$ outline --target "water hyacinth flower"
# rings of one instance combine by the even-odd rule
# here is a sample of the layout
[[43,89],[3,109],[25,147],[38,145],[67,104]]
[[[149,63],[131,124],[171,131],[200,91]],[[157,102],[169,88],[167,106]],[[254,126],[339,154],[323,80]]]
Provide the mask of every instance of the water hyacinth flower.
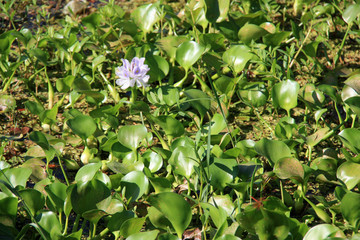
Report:
[[144,64],[145,58],[142,58],[134,57],[131,62],[131,63],[126,59],[121,59],[123,63],[123,66],[117,68],[116,70],[116,74],[118,78],[115,83],[121,87],[121,89],[127,89],[127,88],[136,86],[139,87],[143,86],[144,87],[148,86],[148,81],[150,77],[147,73],[150,69],[148,65]]

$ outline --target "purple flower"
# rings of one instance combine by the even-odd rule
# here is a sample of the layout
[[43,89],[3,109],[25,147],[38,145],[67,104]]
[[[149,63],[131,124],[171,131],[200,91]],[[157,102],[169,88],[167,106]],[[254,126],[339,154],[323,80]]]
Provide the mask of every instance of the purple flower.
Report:
[[121,59],[123,63],[123,66],[119,67],[117,67],[116,72],[118,79],[116,80],[116,84],[122,87],[120,88],[123,89],[127,89],[127,88],[136,86],[139,87],[143,86],[144,87],[148,86],[149,75],[146,75],[149,70],[150,70],[148,66],[149,65],[144,64],[145,58],[142,58],[134,57],[131,62],[131,63],[126,59]]

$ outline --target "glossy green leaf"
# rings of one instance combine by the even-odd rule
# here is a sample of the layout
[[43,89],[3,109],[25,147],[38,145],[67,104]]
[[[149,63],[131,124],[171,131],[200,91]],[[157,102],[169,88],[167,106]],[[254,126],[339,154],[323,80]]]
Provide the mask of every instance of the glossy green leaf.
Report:
[[237,161],[234,159],[225,159],[215,158],[210,161],[209,172],[210,170],[210,184],[216,189],[224,189],[227,185],[227,184],[232,182],[239,172],[238,165]]
[[152,173],[156,172],[161,169],[161,168],[163,165],[163,159],[161,155],[155,152],[151,151],[146,151],[142,156],[143,161],[145,165]]
[[342,18],[343,16],[344,21],[348,24],[352,23],[360,14],[360,5],[358,2],[357,4],[353,4],[348,6],[343,13]]
[[121,144],[130,149],[135,150],[139,147],[141,141],[146,138],[147,132],[147,128],[143,125],[127,125],[129,126],[124,126],[119,129],[118,134],[118,139]]
[[97,13],[93,13],[81,19],[82,23],[88,28],[91,30],[96,30],[101,23],[103,22],[103,18],[101,14]]
[[280,179],[293,179],[301,183],[304,181],[304,170],[302,166],[302,165],[298,159],[290,157],[284,157],[286,158],[281,158],[275,163],[274,170],[273,170]]
[[72,119],[70,119],[67,121],[67,125],[70,127],[73,132],[79,136],[84,140],[85,140],[92,135],[93,135],[96,130],[97,126],[94,120],[90,116],[84,115],[81,115],[77,116]]
[[226,120],[225,120],[221,114],[217,113],[215,113],[212,118],[210,122],[211,123],[206,124],[204,127],[203,133],[206,134],[208,133],[209,125],[210,124],[211,135],[216,135],[220,133],[220,132],[226,128],[227,124]]
[[260,154],[266,157],[271,165],[274,166],[277,161],[282,158],[287,157],[291,157],[291,153],[290,149],[284,142],[275,140],[270,140],[263,138],[255,144],[255,150]]
[[236,74],[240,73],[244,69],[246,65],[250,60],[255,59],[255,55],[251,53],[250,48],[244,45],[235,45],[230,47],[227,51],[225,51],[222,58],[224,62],[225,62],[232,67],[232,68]]
[[345,162],[339,166],[336,174],[338,179],[345,183],[346,187],[350,190],[354,188],[356,185],[360,183],[360,177],[358,173],[359,173],[360,169],[360,164],[351,162]]
[[267,239],[286,239],[289,233],[289,221],[287,217],[283,214],[273,211],[265,209],[250,208],[240,213],[236,218],[241,227],[242,227],[251,233],[257,235],[260,240]]
[[353,153],[358,154],[360,153],[360,130],[359,130],[355,128],[348,128],[343,130],[338,134],[338,135],[344,146],[352,151]]
[[340,236],[338,237],[344,236],[343,232],[337,227],[333,225],[329,224],[320,224],[311,228],[304,237],[303,240],[327,239],[329,237],[336,236]]
[[205,51],[205,47],[193,41],[188,41],[179,45],[176,51],[176,60],[186,71],[194,64],[195,64],[204,52]]
[[214,23],[215,23],[218,18],[219,18],[220,14],[219,4],[219,0],[205,0],[205,9],[206,7],[205,14],[206,18],[209,22]]
[[[31,169],[25,168],[13,168],[9,169],[6,169],[0,172],[0,180],[1,180],[11,185],[11,187],[15,187],[20,186],[25,188],[26,184],[32,172]],[[5,192],[9,193],[9,191],[1,182],[0,184],[0,188],[1,188],[3,192]],[[11,196],[12,194],[8,195]]]
[[216,80],[214,86],[215,84],[216,89],[221,93],[223,93],[227,95],[231,94],[235,87],[236,81],[236,79],[235,78],[231,78],[225,75],[222,75]]
[[49,238],[47,239],[52,239],[56,240],[61,238],[62,231],[62,227],[57,216],[54,212],[48,211],[46,211],[36,216],[36,218],[41,229],[45,231],[45,235]]
[[154,178],[149,178],[150,182],[153,187],[155,191],[155,193],[167,192],[171,192],[172,191],[171,187],[171,183],[168,179],[159,177],[152,177]]
[[31,101],[27,101],[25,102],[25,106],[32,114],[37,115],[39,115],[41,112],[45,110],[43,106],[36,102]]
[[147,64],[150,69],[148,73],[148,74],[150,77],[150,82],[159,81],[163,80],[168,74],[170,69],[169,63],[162,57],[157,55],[154,55],[150,53],[147,53],[146,58],[145,64]]
[[169,35],[160,39],[156,42],[160,49],[164,51],[169,56],[172,61],[175,60],[176,54],[176,53],[178,46],[184,42],[188,41],[188,38],[187,38],[183,36],[173,36]]
[[127,237],[133,234],[140,232],[141,228],[142,230],[143,225],[145,222],[146,218],[130,218],[132,219],[125,220],[123,224],[121,225],[120,230],[120,235],[126,238]]
[[203,203],[205,202],[201,203],[201,207],[203,208],[204,212],[208,212],[213,222],[217,228],[219,228],[223,225],[227,218],[227,214],[225,210],[222,208],[218,208],[209,203]]
[[139,7],[134,10],[131,14],[132,19],[134,19],[134,21],[139,28],[146,33],[148,33],[153,30],[153,25],[159,21],[160,19],[160,10],[158,6],[158,4],[147,4]]
[[179,238],[181,238],[183,233],[190,223],[192,214],[190,206],[188,202],[184,200],[184,198],[177,194],[172,192],[166,193],[161,193],[151,196],[149,199],[150,204],[155,207],[166,216],[171,223],[175,230]]
[[356,229],[360,228],[359,227],[360,221],[360,211],[358,207],[360,203],[360,195],[359,193],[351,192],[347,192],[343,198],[342,198],[340,207],[343,217]]
[[152,231],[142,232],[133,234],[126,238],[126,240],[155,240],[159,232],[158,230],[154,230]]
[[18,208],[18,198],[14,197],[7,197],[7,196],[5,193],[6,197],[0,197],[0,216],[9,216],[13,219],[15,219],[17,214]]
[[239,93],[243,101],[247,104],[254,107],[259,107],[265,105],[269,96],[269,94],[266,87],[264,83],[260,82],[255,82],[253,83],[249,83],[242,87],[239,91]]
[[268,31],[267,31],[263,28],[257,25],[253,24],[246,24],[239,30],[238,35],[239,38],[243,43],[248,44],[252,42],[250,41],[255,41],[269,33]]
[[214,195],[210,198],[208,202],[213,205],[219,207],[217,208],[221,208],[226,211],[227,216],[232,216],[233,218],[236,214],[235,208],[235,204],[233,200],[231,199],[230,195],[226,194],[228,195]]
[[181,239],[176,236],[169,233],[165,233],[160,235],[159,236],[158,240],[179,240]]
[[98,180],[94,179],[86,182],[80,182],[76,184],[71,190],[70,194],[71,202],[73,209],[77,214],[82,214],[87,211],[95,209],[106,210],[111,201],[111,196],[110,191],[106,185],[102,182]]
[[224,235],[220,237],[216,238],[216,240],[239,240],[241,239],[233,235],[227,234],[225,235]]
[[189,104],[198,111],[202,119],[205,116],[206,112],[210,109],[211,105],[210,97],[207,94],[200,90],[196,89],[189,89],[184,92],[188,99]]
[[272,94],[273,102],[274,107],[280,107],[284,109],[289,112],[291,109],[297,106],[297,99],[299,88],[299,84],[295,81],[290,80],[286,80],[279,83],[275,84],[272,90]]
[[97,209],[93,209],[88,211],[87,211],[82,214],[82,217],[87,220],[94,224],[97,224],[99,220],[103,217],[107,215],[107,213],[105,211]]
[[292,32],[290,31],[283,31],[281,32],[277,32],[272,34],[268,34],[263,37],[263,41],[266,45],[274,47],[278,46],[290,36]]
[[199,166],[199,164],[197,161],[197,157],[194,150],[184,146],[179,146],[177,147],[176,147],[171,156],[168,162],[172,167],[173,168],[175,173],[187,177],[185,178],[190,178],[190,177],[194,172],[194,166]]
[[219,33],[205,33],[207,34],[202,34],[199,36],[199,40],[201,45],[206,46],[207,49],[210,45],[210,47],[212,50],[217,51],[225,48],[225,36]]
[[119,235],[120,233],[120,229],[124,222],[129,219],[134,218],[135,216],[134,212],[130,211],[121,211],[123,212],[118,212],[112,215],[109,221],[108,222],[107,226],[110,231],[116,235]]
[[162,128],[167,136],[171,139],[178,137],[179,137],[185,133],[185,130],[181,122],[178,120],[170,116],[161,116],[152,118],[152,120]]
[[131,202],[135,201],[141,197],[147,190],[149,185],[149,183],[148,179],[143,172],[137,171],[132,171],[124,176],[121,180],[121,185],[123,189],[124,197],[125,195],[126,199],[131,201]]
[[160,229],[166,230],[170,228],[170,229],[172,228],[172,224],[171,223],[162,212],[155,207],[153,206],[152,206],[148,208],[148,216],[151,223],[153,225],[157,228]]
[[102,164],[101,162],[96,162],[98,163],[90,163],[80,168],[77,172],[75,177],[75,181],[78,182],[86,182],[92,180],[97,173],[98,173],[100,168],[101,168]]
[[65,93],[69,92],[72,87],[72,85],[75,79],[75,77],[71,75],[70,75],[63,78],[57,79],[56,84],[56,89],[60,92]]
[[48,195],[47,200],[50,199],[53,204],[54,204],[57,211],[58,212],[62,212],[64,209],[65,200],[67,195],[66,191],[67,187],[65,184],[59,182],[55,182],[51,184],[46,186],[45,185],[45,190]]

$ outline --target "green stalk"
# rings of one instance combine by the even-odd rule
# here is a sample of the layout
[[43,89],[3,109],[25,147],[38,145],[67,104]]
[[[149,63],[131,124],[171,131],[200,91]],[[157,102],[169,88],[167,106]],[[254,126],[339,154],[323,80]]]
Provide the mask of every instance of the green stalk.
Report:
[[99,72],[104,81],[107,86],[110,93],[116,104],[117,103],[120,101],[120,97],[119,94],[114,87],[114,85],[113,87],[100,69]]
[[178,87],[182,88],[182,87],[188,76],[188,69],[184,69],[187,70],[185,72],[185,76],[179,81],[174,84],[174,87]]
[[75,233],[77,231],[79,224],[80,218],[81,218],[80,214],[77,214],[75,221],[73,226],[72,233]]
[[334,61],[334,65],[336,68],[339,59],[341,55],[342,50],[344,46],[345,42],[351,28],[352,24],[350,24],[352,23],[348,24],[348,26],[343,39],[342,40],[342,44],[341,42],[340,48],[335,56]]
[[66,181],[68,187],[70,185],[66,174],[62,164],[61,162],[61,158],[59,154],[56,152],[56,155],[58,159],[60,167],[62,171],[65,181]]
[[137,87],[135,86],[131,88],[131,92],[130,103],[133,103],[131,104],[135,103],[137,96]]
[[52,109],[54,102],[54,90],[53,88],[50,80],[47,73],[47,69],[45,66],[45,74],[48,85],[48,103],[49,101],[48,109]]
[[2,91],[4,94],[6,92],[8,87],[9,87],[12,80],[15,74],[18,67],[13,71],[13,72],[8,80],[5,85]]

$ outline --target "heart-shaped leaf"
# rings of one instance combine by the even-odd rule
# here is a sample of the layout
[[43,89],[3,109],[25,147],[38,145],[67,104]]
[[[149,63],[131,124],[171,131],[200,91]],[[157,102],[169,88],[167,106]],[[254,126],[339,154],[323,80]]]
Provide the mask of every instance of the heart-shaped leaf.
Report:
[[130,200],[131,202],[135,201],[141,197],[147,190],[149,185],[149,182],[147,178],[143,172],[137,171],[132,171],[124,176],[121,180],[121,185],[123,188],[124,194],[127,200]]
[[344,146],[352,151],[353,153],[358,154],[360,153],[360,130],[353,128],[349,128],[342,130],[338,135]]
[[348,6],[343,13],[342,18],[343,16],[344,21],[348,24],[352,23],[359,15],[360,13],[360,5],[358,2],[357,4],[353,4]]
[[340,209],[343,216],[355,229],[359,229],[360,219],[360,211],[358,207],[360,203],[360,194],[353,192],[349,192],[344,195],[344,196],[341,201]]
[[274,171],[279,178],[282,179],[293,179],[297,181],[298,182],[302,183],[304,179],[304,170],[302,166],[302,165],[298,159],[289,157],[284,157],[286,158],[281,158],[276,162],[274,167]]
[[344,182],[345,184],[349,190],[353,189],[356,185],[360,183],[360,177],[358,173],[359,173],[360,169],[360,164],[351,162],[345,162],[339,166],[336,174],[338,179]]
[[136,24],[143,32],[148,33],[153,30],[152,29],[154,24],[160,20],[160,10],[158,4],[147,4],[139,7],[134,10],[131,14],[131,16]]
[[211,162],[210,167],[209,165],[210,177],[210,184],[216,189],[221,189],[221,190],[227,186],[227,184],[232,182],[234,178],[238,175],[239,172],[238,165],[237,161],[234,159],[226,159],[214,158]]
[[124,126],[119,129],[118,134],[118,139],[121,144],[128,148],[133,150],[134,151],[138,148],[141,141],[146,138],[147,132],[147,128],[143,125],[130,125],[128,126]]
[[101,168],[102,164],[101,162],[96,162],[98,163],[90,163],[86,165],[85,165],[79,169],[76,174],[75,179],[76,182],[86,182],[92,180],[97,173],[98,173],[100,168]]
[[297,106],[297,99],[299,88],[299,84],[295,81],[290,80],[286,80],[279,83],[275,84],[272,90],[272,94],[273,102],[274,107],[280,107],[284,109],[288,112],[293,108]]
[[60,239],[62,232],[62,227],[57,216],[58,215],[53,212],[49,211],[46,211],[36,216],[36,219],[39,225],[44,232],[47,237],[47,239]]
[[231,47],[226,51],[225,51],[222,58],[224,62],[225,62],[232,67],[232,68],[236,74],[240,73],[245,67],[249,60],[255,59],[255,55],[251,53],[250,48],[244,45],[236,45]]
[[84,140],[91,136],[95,133],[97,126],[94,120],[90,116],[84,115],[79,115],[67,121],[67,123],[68,125],[74,133],[81,137]]
[[162,213],[166,216],[166,218],[170,221],[176,232],[179,238],[181,238],[183,233],[187,227],[190,223],[192,214],[191,212],[191,208],[188,202],[184,200],[181,196],[175,193],[171,192],[167,192],[165,193],[161,193],[151,196],[149,199],[150,204],[156,208]]
[[260,82],[255,82],[253,83],[249,83],[242,87],[239,91],[239,93],[243,101],[247,104],[254,107],[259,107],[265,105],[269,96],[269,94],[266,87],[264,83]]
[[194,150],[184,146],[180,146],[176,147],[171,156],[168,162],[169,162],[174,170],[175,173],[184,176],[188,178],[193,174],[194,170],[194,166],[198,166],[200,164],[197,162],[197,158]]
[[111,193],[107,186],[103,182],[96,179],[85,182],[80,182],[74,185],[71,190],[70,194],[71,204],[74,211],[78,214],[82,214],[87,211],[95,209],[106,210],[111,201]]
[[339,237],[344,236],[343,232],[337,227],[333,225],[329,224],[320,224],[311,228],[306,234],[303,239],[304,240],[324,239],[326,239],[329,237],[333,236],[337,236]]
[[154,230],[152,231],[142,232],[133,234],[126,238],[126,240],[155,240],[159,232],[158,230]]
[[45,190],[48,195],[48,199],[51,199],[52,203],[54,203],[57,212],[62,212],[64,208],[64,205],[67,194],[66,192],[67,186],[64,184],[59,182],[55,182],[51,184],[46,186],[45,189]]
[[190,105],[198,111],[201,117],[202,120],[204,116],[205,116],[206,112],[210,109],[211,105],[210,97],[207,94],[200,90],[196,89],[189,89],[184,92],[188,99]]
[[255,144],[255,150],[260,154],[266,157],[271,165],[274,166],[277,161],[282,158],[287,157],[291,157],[291,152],[289,148],[284,142],[275,140],[270,140],[263,138]]
[[176,51],[176,61],[187,71],[194,64],[195,64],[204,52],[205,51],[205,47],[193,41],[188,41],[179,45]]
[[252,42],[250,41],[255,41],[269,33],[268,31],[267,31],[263,28],[257,25],[253,24],[246,24],[239,30],[238,35],[239,38],[243,43],[248,44]]

